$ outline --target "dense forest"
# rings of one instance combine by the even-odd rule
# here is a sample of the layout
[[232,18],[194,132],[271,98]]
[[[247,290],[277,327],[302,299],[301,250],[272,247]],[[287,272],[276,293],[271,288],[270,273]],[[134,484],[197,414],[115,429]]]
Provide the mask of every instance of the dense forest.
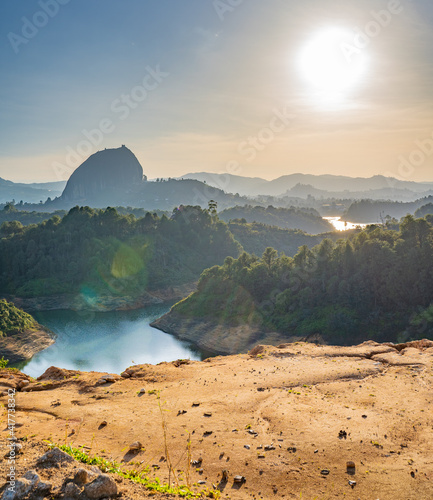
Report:
[[[376,201],[368,199],[364,199],[359,201],[354,201],[344,213],[342,217],[345,220],[356,223],[356,222],[365,223],[382,223],[387,217],[399,219],[409,214],[415,214],[416,211],[425,205],[431,204],[433,197],[429,196],[418,200],[414,202],[380,201]],[[426,215],[425,213],[421,215]]]
[[385,227],[371,226],[347,239],[334,242],[327,238],[311,249],[304,245],[293,258],[281,255],[273,248],[267,248],[261,258],[245,253],[236,258],[227,257],[223,265],[204,270],[200,278],[197,292],[174,306],[173,310],[185,317],[203,317],[235,325],[242,323],[258,325],[264,329],[305,337],[319,333],[325,341],[340,344],[353,344],[369,338],[381,341],[426,337],[433,337],[433,216],[417,219],[408,215],[401,221],[399,230],[390,230]]
[[86,207],[74,207],[62,218],[55,216],[37,226],[31,225],[26,227],[18,222],[4,222],[0,229],[0,290],[4,293],[27,297],[80,292],[91,296],[96,294],[119,295],[140,295],[145,291],[195,281],[206,267],[222,262],[226,256],[237,257],[242,249],[241,245],[235,241],[226,224],[217,220],[215,209],[203,210],[199,207],[182,206],[174,210],[170,218],[149,213],[138,219],[132,214],[121,215],[113,208],[97,210]]
[[299,230],[289,229],[285,229],[260,223],[248,223],[238,219],[228,223],[229,230],[247,253],[258,255],[262,255],[266,248],[270,246],[278,250],[279,252],[289,256],[294,256],[302,245],[306,245],[310,247],[314,246],[319,243],[325,237],[321,235],[311,235]]
[[32,316],[19,309],[12,304],[3,299],[0,299],[0,337],[9,336],[19,332],[38,327],[39,326]]
[[[53,212],[27,211],[22,209],[22,205],[18,204],[8,203],[0,210],[0,227],[5,222],[13,222],[18,221],[24,226],[40,223],[46,221],[55,216],[63,217],[68,212],[65,210],[58,210]],[[132,214],[137,218],[143,218],[148,212],[148,210],[141,208],[116,206],[114,207],[119,214],[124,215]],[[156,214],[159,218],[163,215],[169,216],[171,212],[158,210],[153,210],[151,214]]]
[[[355,343],[364,339],[388,340],[433,335],[433,215],[417,219],[412,216],[381,226],[370,226],[363,231],[355,230],[339,238],[338,233],[315,235],[235,218],[227,224],[217,218],[217,203],[210,203],[206,211],[197,206],[179,206],[168,216],[137,209],[134,214],[127,209],[92,209],[88,207],[75,207],[62,217],[57,214],[38,224],[24,225],[17,220],[7,220],[0,226],[0,291],[25,298],[79,292],[90,299],[98,295],[139,296],[146,291],[192,282],[200,277],[198,291],[174,307],[176,311],[187,316],[204,317],[235,324],[245,322],[292,335],[307,337],[312,334],[321,334],[326,341],[336,343]],[[284,217],[289,211],[274,208],[248,207],[246,211]],[[10,205],[0,213],[11,219],[15,216],[35,216],[28,212],[18,212]],[[428,204],[423,210],[432,212]]]
[[320,214],[315,209],[282,208],[276,208],[272,206],[267,207],[246,205],[247,206],[238,206],[226,209],[219,213],[219,217],[223,220],[227,222],[231,220],[245,220],[245,222],[255,222],[287,229],[299,229],[311,234],[316,234],[332,230],[331,224],[321,218]]
[[[309,234],[301,230],[293,229],[285,229],[260,223],[248,223],[244,220],[236,219],[228,223],[229,230],[247,253],[251,253],[258,256],[262,255],[265,250],[269,246],[288,256],[294,256],[298,251],[301,246],[306,245],[312,247],[320,243],[323,239],[328,238],[335,242],[339,239],[346,238],[358,233],[361,229],[357,228],[344,231],[332,231],[315,235]],[[391,222],[387,222],[386,226],[392,228]]]
[[425,205],[424,205],[417,210],[416,211],[414,215],[418,218],[424,217],[427,215],[432,215],[433,213],[433,203],[429,203]]
[[7,203],[1,211],[0,209],[0,226],[5,222],[18,222],[25,226],[32,224],[38,224],[54,216],[63,217],[67,212],[63,210],[60,210],[50,213],[34,211],[31,212],[27,211],[18,210],[15,205],[11,203]]
[[[248,223],[244,220],[236,220],[227,224],[216,217],[216,204],[209,210],[203,210],[199,207],[182,207],[173,211],[169,218],[162,212],[149,213],[142,209],[117,207],[102,210],[85,207],[71,209],[65,216],[62,212],[54,214],[19,211],[12,205],[5,207],[0,214],[5,220],[0,227],[0,285],[2,292],[23,297],[29,297],[67,293],[75,293],[84,287],[97,293],[139,295],[141,291],[196,281],[205,268],[222,262],[227,255],[237,257],[242,250],[260,256],[269,244],[285,255],[294,256],[302,245],[315,246],[326,236],[313,236],[298,230],[288,230],[259,223]],[[43,219],[38,226],[32,222]]]

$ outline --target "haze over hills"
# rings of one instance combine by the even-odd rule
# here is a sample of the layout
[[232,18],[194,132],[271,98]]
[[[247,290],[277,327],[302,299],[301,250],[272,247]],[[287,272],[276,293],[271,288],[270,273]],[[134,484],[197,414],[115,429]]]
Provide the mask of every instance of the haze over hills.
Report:
[[229,208],[224,210],[219,213],[219,218],[227,222],[234,220],[239,220],[245,223],[256,223],[278,227],[284,229],[301,229],[310,234],[317,234],[332,230],[332,225],[327,221],[323,219],[317,211],[312,209],[278,208],[271,206],[267,207],[255,206],[246,206],[238,206]]
[[22,201],[32,203],[39,203],[40,201],[44,201],[49,197],[53,198],[60,195],[65,186],[66,182],[64,181],[41,183],[32,183],[28,184],[22,183],[15,183],[11,181],[0,178],[0,203],[5,203],[14,200],[17,202]]
[[199,181],[191,179],[180,180],[172,179],[162,179],[152,182],[148,181],[141,165],[132,151],[123,145],[122,147],[102,150],[92,155],[79,166],[71,175],[61,196],[47,202],[42,205],[28,205],[23,208],[27,210],[51,211],[71,208],[76,205],[98,208],[104,208],[108,206],[127,206],[152,210],[167,210],[172,211],[174,207],[181,205],[198,205],[205,208],[211,199],[215,200],[220,208],[224,208],[248,201],[238,195],[226,194],[223,190],[211,187]]
[[369,199],[378,201],[383,200],[399,202],[413,202],[417,200],[421,197],[427,197],[433,195],[433,188],[422,192],[413,191],[409,189],[382,188],[376,189],[353,191],[343,190],[345,191],[328,191],[319,189],[309,185],[297,184],[283,195],[278,198],[294,198],[296,197],[306,199],[314,197],[316,200],[333,198],[340,199],[345,199],[349,198],[353,200]]
[[43,182],[39,183],[35,182],[29,183],[19,183],[15,185],[17,185],[25,187],[30,187],[34,189],[46,189],[55,192],[59,192],[61,193],[64,189],[66,185],[67,181],[54,181],[50,182]]
[[[280,177],[270,181],[257,177],[246,177],[235,175],[200,172],[198,173],[189,173],[173,180],[195,180],[228,193],[249,197],[266,196],[300,198],[313,197],[317,199],[323,198],[387,200],[413,202],[420,198],[433,195],[433,183],[405,181],[378,175],[370,178],[328,175],[317,175],[296,173]],[[139,178],[128,178],[127,169],[129,152],[139,164],[137,168],[143,170],[135,156],[127,147],[98,151],[75,170],[68,181],[57,181],[37,183],[16,183],[0,177],[0,204],[14,200],[18,202],[35,203],[45,202],[48,197],[52,199],[62,196],[62,200],[87,200],[90,196],[94,202],[99,190],[108,198],[107,187],[113,191],[116,198],[124,187],[128,189],[141,183]],[[116,174],[116,164],[121,166]],[[68,184],[68,189],[63,193]]]
[[424,207],[423,214],[427,213],[431,213],[431,205],[433,200],[433,196],[419,199],[414,202],[406,203],[401,202],[362,200],[353,202],[343,215],[344,220],[355,222],[363,222],[367,221],[376,222],[380,222],[389,216],[398,220],[408,214],[413,214]]
[[[378,175],[368,178],[328,175],[294,174],[286,175],[270,181],[257,177],[252,178],[228,174],[190,173],[178,179],[159,178],[153,181],[148,181],[142,166],[132,151],[124,145],[120,148],[106,149],[93,154],[72,173],[62,193],[58,190],[64,186],[64,182],[20,184],[0,179],[0,204],[15,200],[18,209],[28,211],[52,212],[69,209],[76,205],[103,208],[109,206],[141,208],[150,211],[158,210],[171,212],[178,205],[198,205],[206,209],[211,198],[217,202],[218,210],[249,205],[307,209],[312,208],[317,210],[317,215],[343,215],[347,220],[357,222],[378,222],[388,215],[399,218],[425,205],[433,194],[433,183],[420,183],[389,178]],[[309,231],[305,226],[288,226]],[[252,219],[248,222],[265,222]],[[372,200],[370,204],[360,200]]]
[[[377,175],[370,178],[329,175],[318,175],[297,173],[283,176],[270,181],[264,179],[245,177],[229,174],[218,174],[201,172],[185,174],[182,178],[196,179],[229,192],[247,196],[256,196],[261,195],[280,196],[291,195],[304,197],[309,194],[313,196],[323,196],[348,197],[349,192],[352,196],[368,198],[370,193],[376,200],[378,196],[383,199],[401,199],[402,195],[406,197],[412,194],[418,199],[421,195],[426,196],[433,193],[433,183],[420,183],[409,181],[404,181],[393,178]],[[300,186],[305,186],[310,189],[306,192],[302,193]]]

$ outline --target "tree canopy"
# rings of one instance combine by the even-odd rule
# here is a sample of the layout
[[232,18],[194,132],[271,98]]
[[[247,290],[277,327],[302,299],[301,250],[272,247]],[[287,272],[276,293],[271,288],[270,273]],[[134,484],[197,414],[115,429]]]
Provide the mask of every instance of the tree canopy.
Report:
[[0,291],[26,297],[65,293],[76,293],[84,289],[91,292],[115,295],[140,295],[146,290],[195,281],[203,269],[217,263],[222,263],[227,255],[238,256],[242,248],[229,231],[225,223],[213,220],[212,215],[199,207],[181,206],[176,208],[170,217],[149,213],[138,219],[132,214],[122,215],[114,208],[99,210],[83,207],[72,208],[64,217],[54,216],[38,225],[25,226],[15,221],[4,223],[1,228],[0,251]]
[[371,226],[348,239],[335,242],[327,238],[311,249],[304,244],[293,258],[278,254],[275,249],[267,248],[261,258],[244,253],[236,259],[226,258],[222,266],[214,266],[204,271],[200,278],[197,292],[174,307],[175,311],[187,316],[208,316],[218,321],[255,323],[265,329],[280,331],[288,336],[298,335],[306,337],[313,334],[319,334],[330,343],[351,344],[368,339],[381,341],[400,340],[433,335],[433,225],[425,219],[408,216],[401,221],[399,230],[390,230],[385,227]]
[[0,298],[0,337],[9,336],[13,334],[37,327],[38,325],[32,316],[14,306],[14,304]]

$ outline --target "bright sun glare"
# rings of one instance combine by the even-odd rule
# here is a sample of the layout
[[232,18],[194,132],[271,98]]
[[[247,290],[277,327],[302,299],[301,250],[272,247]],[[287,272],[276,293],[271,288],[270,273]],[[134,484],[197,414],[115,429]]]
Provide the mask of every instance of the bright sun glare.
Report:
[[328,28],[316,34],[301,51],[298,62],[299,70],[305,81],[309,84],[312,97],[319,99],[324,105],[331,105],[345,101],[356,86],[360,84],[368,66],[368,58],[365,50],[352,53],[349,49],[353,44],[354,35],[348,30],[340,28]]

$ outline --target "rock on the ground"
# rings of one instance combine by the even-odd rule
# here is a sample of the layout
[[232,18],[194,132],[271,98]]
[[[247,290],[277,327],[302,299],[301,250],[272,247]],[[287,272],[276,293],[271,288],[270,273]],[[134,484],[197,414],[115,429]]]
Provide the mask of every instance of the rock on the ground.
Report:
[[38,474],[34,471],[27,471],[22,478],[18,479],[15,483],[13,489],[9,488],[6,489],[2,497],[2,500],[21,500],[26,496],[37,486],[40,481]]
[[68,483],[67,483],[64,489],[64,495],[65,499],[76,499],[80,496],[81,492],[81,490],[75,483],[71,482],[70,482]]
[[84,492],[88,498],[93,499],[100,499],[117,495],[117,486],[115,482],[109,476],[105,474],[101,474],[94,480],[90,483],[86,484],[84,488]]
[[56,447],[43,455],[37,462],[37,466],[54,467],[59,467],[64,463],[71,463],[75,460],[71,456]]
[[94,472],[86,470],[87,469],[81,468],[76,472],[76,473],[74,477],[73,482],[78,485],[82,485],[87,483],[93,480],[97,477],[98,474]]
[[134,442],[129,446],[129,448],[128,452],[133,452],[140,451],[143,447],[142,443],[138,441]]

